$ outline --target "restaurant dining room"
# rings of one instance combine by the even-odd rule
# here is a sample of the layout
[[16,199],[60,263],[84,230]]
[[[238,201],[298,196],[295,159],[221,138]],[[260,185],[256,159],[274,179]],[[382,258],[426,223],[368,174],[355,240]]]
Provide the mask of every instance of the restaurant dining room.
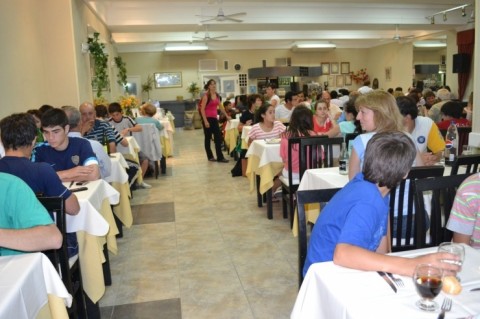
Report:
[[0,84],[0,319],[99,319],[305,318],[326,319],[403,318],[480,318],[480,108],[480,96],[475,84],[480,70],[475,17],[480,13],[478,1],[428,0],[394,2],[338,0],[245,0],[65,0],[0,0]]

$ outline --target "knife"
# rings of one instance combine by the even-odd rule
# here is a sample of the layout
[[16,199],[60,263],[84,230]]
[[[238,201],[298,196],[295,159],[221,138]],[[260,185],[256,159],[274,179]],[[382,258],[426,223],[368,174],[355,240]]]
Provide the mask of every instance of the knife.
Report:
[[476,291],[480,291],[480,286],[479,288],[475,288],[470,290],[470,292]]
[[386,274],[386,273],[381,271],[377,271],[377,272],[388,284],[393,290],[396,294],[397,293],[397,289],[396,287],[392,281]]

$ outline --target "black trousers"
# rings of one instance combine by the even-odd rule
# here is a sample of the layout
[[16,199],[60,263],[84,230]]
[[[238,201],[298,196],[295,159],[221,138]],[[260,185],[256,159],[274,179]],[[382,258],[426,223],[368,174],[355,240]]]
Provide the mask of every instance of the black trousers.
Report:
[[224,159],[221,147],[222,145],[223,136],[222,136],[217,118],[212,118],[208,117],[207,119],[210,126],[209,128],[206,128],[202,120],[202,124],[203,128],[205,137],[204,141],[204,145],[206,153],[208,160],[214,157],[210,146],[212,137],[213,135],[215,145],[215,149],[218,161]]

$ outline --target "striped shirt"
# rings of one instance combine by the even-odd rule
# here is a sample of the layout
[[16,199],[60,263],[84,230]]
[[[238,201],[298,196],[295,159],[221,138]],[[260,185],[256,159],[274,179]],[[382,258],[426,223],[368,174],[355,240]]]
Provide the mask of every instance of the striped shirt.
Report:
[[114,142],[118,145],[123,139],[118,132],[116,132],[112,126],[108,123],[102,120],[96,119],[93,128],[82,137],[89,139],[94,140],[102,144],[104,136],[105,134],[109,143]]
[[447,229],[460,234],[471,236],[470,245],[476,249],[480,249],[480,173],[475,173],[466,179],[460,186],[456,194],[454,202],[447,225]]
[[274,125],[272,130],[268,132],[263,131],[260,125],[260,123],[253,125],[249,133],[248,137],[253,140],[262,139],[279,138],[282,132],[283,133],[286,129],[286,128],[284,124],[278,121],[274,121]]

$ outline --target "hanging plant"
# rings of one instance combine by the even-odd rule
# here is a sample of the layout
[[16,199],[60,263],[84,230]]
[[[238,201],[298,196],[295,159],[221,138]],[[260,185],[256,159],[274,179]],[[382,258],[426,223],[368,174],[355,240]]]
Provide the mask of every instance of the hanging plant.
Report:
[[127,84],[127,73],[126,64],[122,59],[122,58],[118,56],[114,58],[115,63],[118,69],[118,73],[117,76],[118,80],[117,83],[123,87],[126,93],[130,93],[129,92]]
[[89,51],[93,58],[94,62],[94,71],[95,75],[92,80],[92,87],[97,89],[97,97],[102,97],[102,90],[108,88],[109,81],[108,72],[108,54],[104,53],[105,45],[99,42],[99,33],[95,32],[93,38],[88,37]]
[[147,94],[148,100],[150,99],[149,94],[149,93],[153,88],[154,80],[152,76],[150,75],[148,75],[146,80],[141,86],[142,88],[142,92],[146,92]]

